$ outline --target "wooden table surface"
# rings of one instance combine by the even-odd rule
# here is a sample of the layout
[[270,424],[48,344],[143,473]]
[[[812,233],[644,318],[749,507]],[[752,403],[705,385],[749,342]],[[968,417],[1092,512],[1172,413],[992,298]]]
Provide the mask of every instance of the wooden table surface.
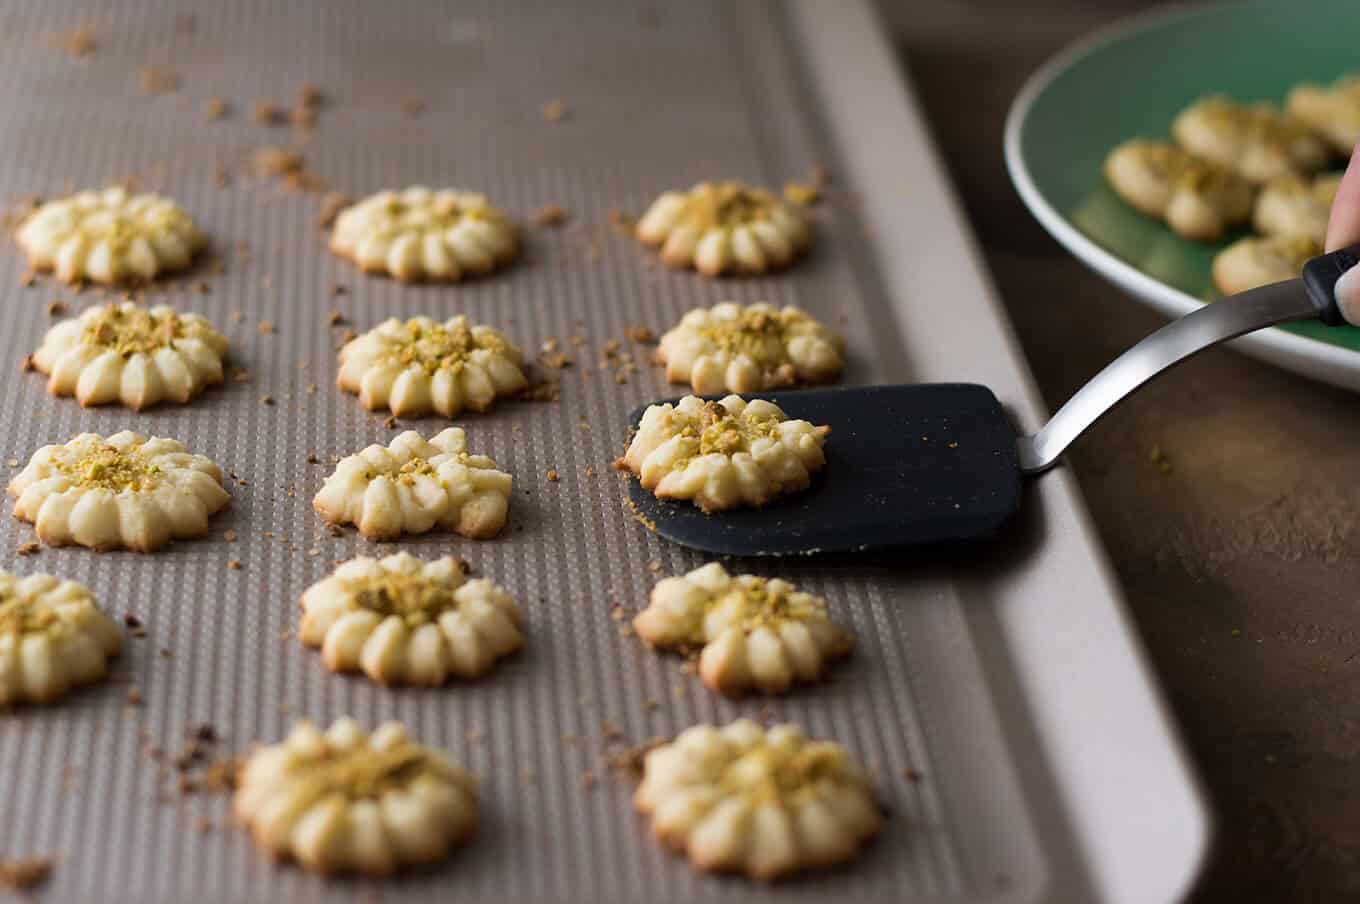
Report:
[[[1217,820],[1217,848],[1192,900],[1199,902],[1327,902],[1360,899],[1360,571],[1356,562],[1360,478],[1360,398],[1218,348],[1166,374],[1082,439],[1069,456],[1123,586],[1130,607],[1210,796]],[[1072,259],[1028,214],[1005,174],[1001,139],[1006,110],[1025,78],[1054,51],[1093,28],[1156,4],[1109,0],[931,0],[882,0],[884,9],[1043,393],[1053,410],[1109,360],[1164,322]],[[1165,473],[1149,456],[1154,446],[1162,449],[1172,468]]]

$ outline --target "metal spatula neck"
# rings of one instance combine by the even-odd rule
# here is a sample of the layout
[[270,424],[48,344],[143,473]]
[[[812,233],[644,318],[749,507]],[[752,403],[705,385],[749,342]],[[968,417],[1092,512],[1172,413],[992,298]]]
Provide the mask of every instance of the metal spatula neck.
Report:
[[1018,439],[1019,464],[1023,473],[1038,474],[1054,466],[1070,444],[1120,402],[1161,372],[1208,348],[1266,326],[1317,317],[1317,310],[1302,279],[1292,279],[1251,290],[1203,307],[1163,327],[1125,352],[1081,388],[1037,433]]

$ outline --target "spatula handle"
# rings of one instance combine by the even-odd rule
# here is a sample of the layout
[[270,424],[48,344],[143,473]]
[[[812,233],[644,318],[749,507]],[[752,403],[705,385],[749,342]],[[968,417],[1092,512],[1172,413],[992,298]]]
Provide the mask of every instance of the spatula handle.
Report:
[[1346,323],[1333,291],[1340,276],[1360,262],[1360,244],[1315,258],[1305,265],[1302,278],[1275,283],[1208,304],[1158,330],[1118,357],[1084,386],[1036,434],[1018,439],[1020,470],[1030,474],[1040,473],[1055,465],[1066,448],[1113,407],[1164,370],[1207,348],[1267,326],[1291,321],[1317,318],[1332,326]]
[[1342,275],[1360,262],[1360,243],[1312,259],[1305,264],[1302,277],[1317,310],[1319,318],[1326,324],[1336,326],[1348,323],[1336,299],[1336,284]]

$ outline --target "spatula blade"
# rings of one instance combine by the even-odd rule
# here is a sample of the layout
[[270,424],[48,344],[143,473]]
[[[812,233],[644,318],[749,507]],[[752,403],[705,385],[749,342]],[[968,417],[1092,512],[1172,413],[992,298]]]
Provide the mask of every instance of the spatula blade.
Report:
[[[706,514],[690,503],[659,500],[630,476],[629,500],[640,521],[668,540],[709,553],[740,556],[771,556],[878,551],[977,540],[994,536],[1019,508],[1021,485],[1014,426],[990,388],[975,384],[954,383],[860,387],[758,394],[780,406],[789,417],[832,426],[825,448],[828,463],[807,491],[776,500],[765,507]],[[633,412],[630,420],[635,428],[646,406]]]

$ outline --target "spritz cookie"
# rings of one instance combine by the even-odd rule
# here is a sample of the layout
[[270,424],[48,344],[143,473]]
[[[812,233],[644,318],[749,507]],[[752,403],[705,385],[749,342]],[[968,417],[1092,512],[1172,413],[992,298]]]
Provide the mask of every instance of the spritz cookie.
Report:
[[1253,212],[1253,225],[1258,232],[1271,236],[1311,238],[1321,243],[1324,239],[1331,208],[1340,183],[1340,174],[1325,174],[1309,180],[1293,175],[1277,177],[1266,184],[1258,195]]
[[26,467],[9,483],[8,492],[16,497],[15,516],[34,525],[39,539],[52,546],[75,544],[101,550],[124,548],[150,553],[175,539],[198,537],[208,533],[208,518],[229,504],[230,496],[223,486],[221,469],[205,456],[189,453],[181,443],[167,438],[148,438],[128,430],[106,437],[86,432],[61,445],[46,445],[35,452]]
[[1326,139],[1338,154],[1350,155],[1360,139],[1360,75],[1349,75],[1340,79],[1330,87],[1308,84],[1299,85],[1292,90],[1287,100],[1287,109],[1290,114],[1307,124]]
[[842,372],[844,339],[804,312],[790,305],[781,309],[765,303],[744,306],[729,301],[710,308],[697,308],[684,315],[679,324],[661,337],[656,356],[666,366],[666,377],[672,383],[689,383],[695,393],[709,395],[721,392],[748,393],[833,380]]
[[190,216],[173,201],[154,194],[131,195],[123,187],[113,187],[100,191],[84,191],[70,197],[42,204],[19,227],[15,236],[34,270],[53,271],[59,279],[72,284],[88,281],[105,284],[149,282],[160,274],[186,269],[206,241]]
[[489,457],[468,453],[463,429],[448,428],[427,441],[417,431],[403,431],[387,446],[374,444],[341,460],[314,499],[314,509],[330,524],[354,524],[363,536],[372,540],[389,540],[405,534],[421,534],[438,527],[478,540],[495,536],[505,524],[512,481],[509,474],[496,469],[496,463]]
[[642,487],[661,499],[690,500],[707,513],[742,506],[760,507],[780,495],[807,489],[811,476],[826,464],[822,448],[830,428],[788,418],[780,408],[767,400],[746,401],[734,394],[714,403],[688,395],[675,404],[652,405],[644,412],[632,441],[616,466],[638,476]]
[[502,211],[490,205],[484,195],[451,189],[436,190],[419,186],[397,191],[381,191],[341,211],[336,218],[330,242],[330,250],[353,261],[364,271],[387,273],[403,281],[457,281],[469,276],[485,275],[513,261],[518,251],[517,230]]
[[386,685],[407,684],[437,686],[451,678],[472,679],[487,673],[498,659],[521,647],[520,612],[509,594],[488,579],[468,580],[461,561],[448,556],[427,562],[404,552],[381,559],[357,557],[339,566],[334,573],[309,588],[300,600],[303,611],[299,635],[304,645],[321,648],[323,661],[333,671],[348,672],[362,670],[370,679]]
[[347,343],[340,351],[337,384],[344,391],[358,393],[361,405],[370,410],[387,408],[398,417],[425,415],[432,411],[455,418],[464,408],[479,412],[488,410],[496,397],[517,394],[528,386],[521,351],[496,330],[487,326],[469,324],[462,314],[441,324],[425,316],[403,321],[393,317]]
[[1172,134],[1183,149],[1199,157],[1230,169],[1253,183],[1262,183],[1285,174],[1311,175],[1326,166],[1331,157],[1331,150],[1305,123],[1269,104],[1241,104],[1219,95],[1200,100],[1179,114],[1172,123]]
[[165,304],[147,308],[129,301],[89,308],[76,317],[58,323],[49,330],[31,360],[35,369],[49,376],[48,391],[55,396],[75,396],[84,407],[118,402],[137,411],[163,401],[185,403],[201,393],[206,386],[223,383],[223,362],[229,343],[204,317],[191,313],[180,314]]
[[47,574],[35,574],[22,578],[0,570],[0,707],[23,703],[49,703],[65,695],[72,688],[98,681],[106,675],[107,661],[119,653],[122,638],[116,625],[99,607],[86,587],[74,581],[62,580]]
[[369,735],[351,718],[340,718],[324,733],[307,721],[297,723],[284,742],[255,749],[240,768],[233,804],[234,815],[249,829],[258,845],[277,858],[295,860],[306,868],[325,874],[341,873],[386,876],[405,868],[435,862],[472,835],[478,820],[477,795],[473,778],[441,754],[412,742],[400,724],[388,722]]
[[1104,162],[1104,174],[1110,186],[1122,199],[1145,215],[1165,221],[1172,230],[1186,238],[1208,241],[1219,239],[1227,229],[1244,222],[1251,213],[1253,190],[1249,182],[1225,168],[1199,159],[1170,143],[1136,139],[1124,143],[1113,150]]
[[661,247],[662,261],[672,268],[694,268],[709,276],[727,273],[759,274],[783,269],[812,245],[812,230],[801,212],[772,193],[735,182],[701,182],[688,191],[667,191],[656,199],[637,223],[636,235],[643,243]]
[[707,724],[688,728],[669,743],[649,751],[644,760],[644,777],[633,798],[636,808],[650,817],[653,832],[659,841],[687,853],[692,863],[702,870],[744,873],[753,879],[770,880],[800,871],[829,867],[847,861],[881,828],[882,814],[873,799],[868,779],[838,743],[810,740],[794,725],[776,725],[767,730],[751,720],[741,719],[719,728]]
[[786,692],[794,682],[817,682],[826,664],[851,652],[853,635],[830,620],[824,600],[779,579],[767,579],[752,575],[730,575],[719,563],[710,563],[681,576],[664,578],[653,589],[648,607],[632,621],[637,634],[650,645],[662,648],[699,651],[699,673],[708,688],[734,697],[752,689],[773,693]]
[[1308,260],[1323,253],[1321,241],[1313,237],[1299,236],[1282,236],[1262,237],[1253,236],[1240,239],[1216,255],[1212,264],[1212,276],[1215,287],[1225,295],[1237,294],[1263,285],[1297,277]]

